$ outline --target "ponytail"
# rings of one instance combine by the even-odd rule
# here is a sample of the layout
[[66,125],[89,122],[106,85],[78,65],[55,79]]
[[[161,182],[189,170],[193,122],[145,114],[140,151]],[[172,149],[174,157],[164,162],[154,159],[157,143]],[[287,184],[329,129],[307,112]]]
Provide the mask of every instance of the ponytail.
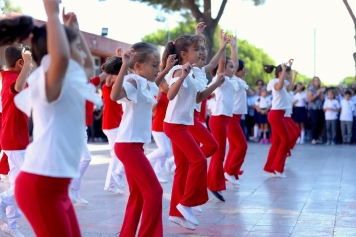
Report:
[[[176,52],[175,43],[174,41],[170,41],[165,45],[165,49],[162,55],[161,66],[161,71],[163,71],[165,69],[166,65],[169,55],[175,54],[177,55],[176,58],[178,58],[178,54]],[[177,65],[180,63],[178,62],[175,64]]]
[[[264,70],[265,72],[269,74],[273,72],[275,70],[273,69],[277,69],[275,71],[275,77],[277,78],[279,77],[279,73],[282,72],[282,67],[283,66],[279,65],[277,67],[273,65],[269,65],[263,64]],[[287,72],[291,71],[291,67],[290,66],[286,66],[286,72]]]
[[[48,53],[47,46],[47,34],[46,25],[39,27],[35,26],[31,17],[26,16],[22,16],[11,19],[6,19],[0,20],[0,46],[9,45],[17,42],[21,42],[27,39],[32,34],[33,36],[31,40],[31,48],[32,56],[37,65],[40,65],[42,58]],[[66,35],[69,43],[71,43],[78,38],[76,32],[69,28],[64,26]]]
[[108,57],[106,61],[102,66],[101,69],[106,73],[110,75],[118,75],[118,74],[120,71],[122,64],[122,58],[120,57],[114,56],[112,57]]

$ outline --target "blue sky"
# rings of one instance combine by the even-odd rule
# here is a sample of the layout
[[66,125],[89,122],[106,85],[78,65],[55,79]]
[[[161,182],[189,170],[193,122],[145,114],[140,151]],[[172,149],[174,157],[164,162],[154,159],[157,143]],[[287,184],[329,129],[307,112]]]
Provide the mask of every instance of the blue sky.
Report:
[[[354,38],[355,30],[350,16],[341,0],[267,0],[263,6],[255,7],[250,0],[229,0],[220,24],[225,29],[237,32],[238,38],[247,40],[258,47],[264,49],[278,64],[291,58],[295,59],[294,68],[310,77],[314,75],[314,27],[316,31],[316,73],[326,84],[336,84],[346,76],[351,76],[355,74],[355,68],[352,54],[356,51]],[[174,27],[180,19],[179,14],[170,14],[166,23],[160,23],[155,21],[158,11],[144,4],[127,0],[109,0],[102,2],[95,0],[62,0],[64,6],[70,11],[76,12],[78,16],[82,30],[94,33],[101,34],[101,27],[109,27],[109,38],[131,43],[139,42],[141,37],[158,29],[165,29]],[[42,0],[12,0],[14,4],[22,7],[24,13],[45,21],[46,17],[42,5]],[[212,0],[212,15],[216,15],[221,1],[217,0]],[[356,14],[356,0],[349,0],[351,6]]]

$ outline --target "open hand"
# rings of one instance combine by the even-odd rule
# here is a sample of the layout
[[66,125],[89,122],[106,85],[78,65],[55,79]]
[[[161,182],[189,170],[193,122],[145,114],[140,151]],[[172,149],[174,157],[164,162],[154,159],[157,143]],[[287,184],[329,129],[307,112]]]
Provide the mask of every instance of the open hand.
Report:
[[226,45],[230,42],[230,38],[225,34],[224,35],[224,31],[222,30],[219,31],[220,42],[221,48],[226,47]]
[[220,86],[224,83],[225,79],[225,74],[223,73],[221,73],[217,75],[217,78],[216,83]]
[[199,35],[197,34],[202,34],[202,33],[207,26],[206,26],[204,22],[199,22],[196,27],[196,34]]
[[166,62],[166,67],[164,68],[168,70],[168,71],[173,68],[178,61],[179,60],[174,58],[176,58],[176,54],[171,54],[173,55],[169,55]]
[[236,47],[237,42],[235,37],[231,35],[229,35],[229,40],[230,44],[232,47]]
[[123,50],[121,47],[119,47],[115,50],[117,51],[115,52],[117,57],[121,57]]
[[32,53],[28,50],[23,49],[22,52],[22,57],[24,61],[24,63],[31,63],[32,61]]
[[63,8],[62,15],[64,25],[77,31],[79,30],[79,26],[77,18],[75,13],[73,12],[65,13],[65,8]]
[[122,54],[122,61],[123,65],[130,66],[133,61],[133,60],[135,53],[131,51],[127,51],[123,53]]

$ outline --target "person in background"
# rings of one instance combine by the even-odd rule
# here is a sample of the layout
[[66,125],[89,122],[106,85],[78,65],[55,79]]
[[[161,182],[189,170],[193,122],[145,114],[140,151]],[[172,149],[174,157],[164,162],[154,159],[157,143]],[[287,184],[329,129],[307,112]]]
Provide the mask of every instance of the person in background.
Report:
[[334,90],[328,90],[327,94],[328,98],[325,102],[323,106],[325,113],[326,130],[327,134],[327,141],[326,145],[335,145],[335,143],[337,132],[338,113],[340,110],[340,105],[339,101],[335,99],[335,95],[333,91]]
[[272,103],[271,100],[267,97],[268,93],[266,88],[265,88],[261,90],[261,96],[256,100],[255,105],[256,110],[259,115],[259,123],[260,127],[259,128],[261,132],[260,144],[268,144],[269,142],[269,138],[268,134],[269,130],[268,123],[268,118],[267,120],[268,113],[271,108]]
[[[353,118],[352,135],[352,143],[355,144],[356,142],[356,108],[353,112]],[[350,90],[352,93],[351,101],[355,104],[356,107],[356,89],[350,89]],[[355,82],[354,84],[356,84]]]
[[307,94],[305,91],[305,83],[298,82],[294,88],[294,92],[293,111],[292,118],[297,124],[301,132],[301,136],[297,139],[297,144],[304,144],[305,134],[305,125],[307,118]]
[[255,127],[254,125],[255,125],[254,117],[256,112],[255,111],[255,103],[258,97],[256,94],[255,90],[251,88],[249,88],[247,92],[247,99],[248,113],[246,116],[246,122],[248,130],[249,140],[256,140],[257,136],[257,134],[258,126]]
[[309,103],[308,107],[312,122],[312,139],[311,144],[315,145],[315,144],[323,142],[319,139],[319,138],[321,134],[323,126],[323,105],[325,88],[321,88],[321,86],[319,77],[314,77],[312,81],[312,85],[308,88],[308,92],[307,96]]
[[347,90],[346,90],[344,94],[344,98],[345,99],[340,102],[341,106],[340,120],[343,144],[351,145],[352,132],[353,118],[353,113],[355,110],[355,105],[353,101],[351,99],[351,91]]

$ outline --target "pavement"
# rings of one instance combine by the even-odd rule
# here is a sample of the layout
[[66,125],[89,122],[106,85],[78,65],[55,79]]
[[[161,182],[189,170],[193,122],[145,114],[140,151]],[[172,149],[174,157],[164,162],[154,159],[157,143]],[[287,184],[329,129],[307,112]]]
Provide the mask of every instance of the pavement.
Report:
[[[262,171],[267,155],[269,145],[264,145],[249,143],[248,153],[243,167],[244,173],[241,177],[241,184],[238,190],[232,189],[229,185],[224,193],[225,203],[220,202],[209,193],[210,200],[202,207],[203,213],[194,213],[200,224],[195,231],[190,231],[168,221],[168,215],[172,180],[174,175],[166,173],[162,176],[168,180],[168,184],[161,184],[164,190],[163,199],[163,209],[164,237],[198,236],[205,237],[238,237],[242,236],[257,237],[285,237],[289,236],[308,237],[312,236],[339,237],[356,237],[356,163],[355,146],[297,145],[288,161],[285,173],[288,178],[282,179],[269,177]],[[125,194],[121,196],[103,191],[106,173],[109,160],[109,148],[107,144],[96,144],[88,144],[92,155],[92,162],[83,179],[81,195],[91,203],[87,206],[75,206],[83,237],[109,237],[118,236],[122,223],[126,204],[129,193],[128,188],[124,189]],[[19,229],[26,237],[35,236],[24,216],[19,221]],[[9,184],[5,181],[0,183],[0,192],[7,189]],[[155,148],[154,143],[145,146],[147,154]],[[0,237],[8,236],[0,231]]]

